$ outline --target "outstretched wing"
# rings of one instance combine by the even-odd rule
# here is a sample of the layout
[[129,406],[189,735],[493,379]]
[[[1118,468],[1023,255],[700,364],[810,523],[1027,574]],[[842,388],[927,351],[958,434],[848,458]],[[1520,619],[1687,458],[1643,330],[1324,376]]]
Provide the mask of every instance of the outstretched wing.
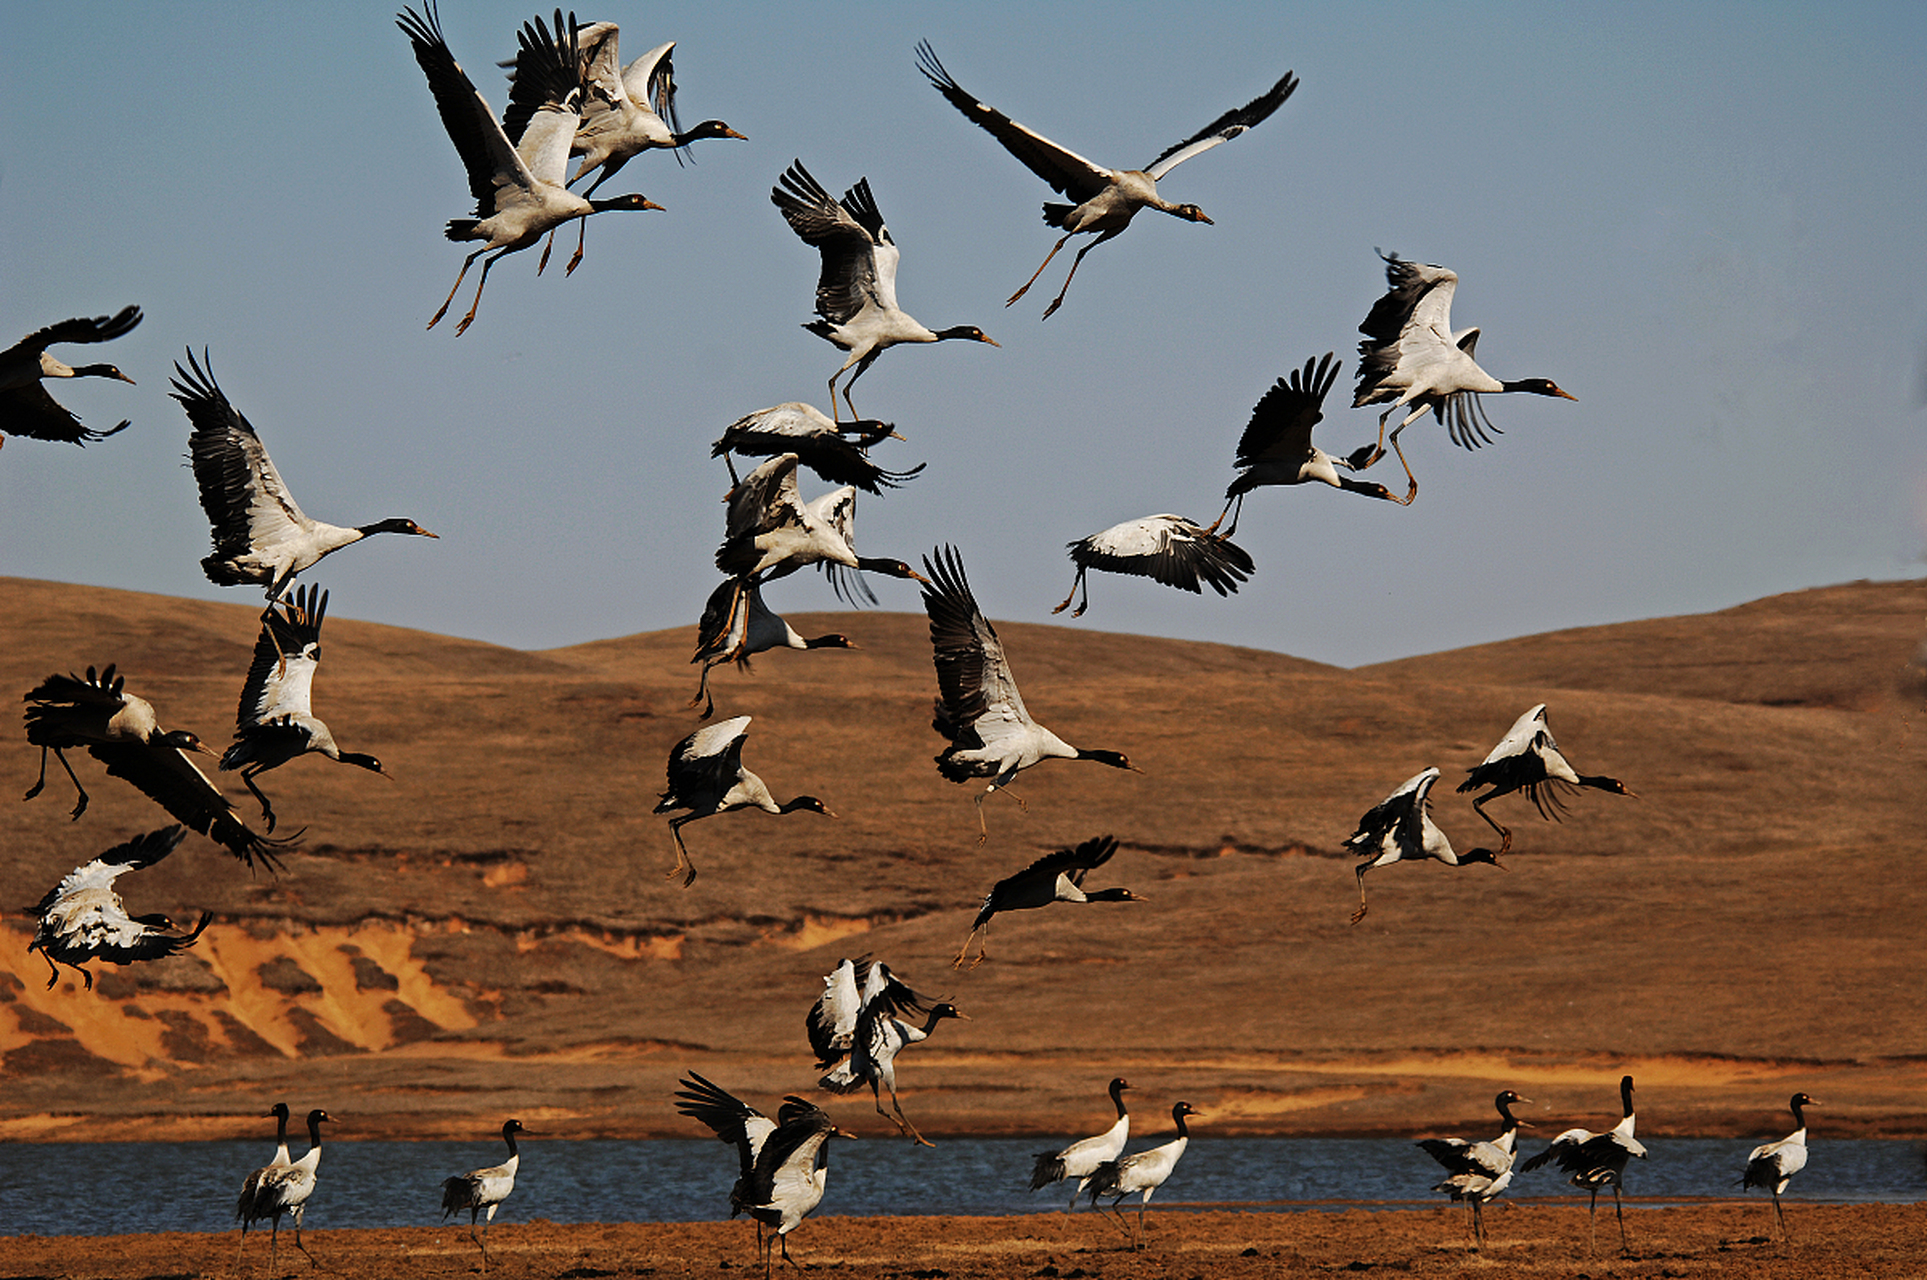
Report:
[[[822,264],[817,291],[816,313],[832,324],[843,324],[873,302],[881,303],[882,289],[876,257],[878,241],[843,203],[837,202],[797,160],[781,176],[779,185],[772,189],[771,198],[800,239],[819,250]],[[867,182],[858,184],[867,196]]]
[[968,119],[990,133],[1005,149],[1056,191],[1078,204],[1102,192],[1115,179],[1115,172],[1065,148],[980,101],[966,91],[947,72],[926,40],[917,44],[918,66],[939,92]]
[[1235,137],[1266,119],[1278,109],[1297,87],[1299,81],[1289,70],[1270,90],[1241,107],[1229,110],[1197,133],[1166,150],[1145,167],[1144,172],[1155,181],[1184,161]]

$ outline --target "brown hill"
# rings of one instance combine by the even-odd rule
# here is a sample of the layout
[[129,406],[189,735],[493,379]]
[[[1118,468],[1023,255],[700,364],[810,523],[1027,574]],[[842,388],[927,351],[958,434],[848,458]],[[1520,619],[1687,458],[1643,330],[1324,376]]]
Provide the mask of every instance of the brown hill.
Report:
[[[1126,1073],[1147,1112],[1183,1095],[1208,1111],[1213,1132],[1391,1132],[1483,1122],[1499,1086],[1528,1093],[1546,1123],[1606,1116],[1622,1069],[1639,1077],[1642,1132],[1763,1132],[1794,1087],[1823,1098],[1831,1132],[1927,1133],[1918,950],[1927,915],[1919,816],[1927,794],[1919,655],[1927,583],[1828,587],[1705,615],[1564,632],[1349,671],[1253,650],[1011,623],[1002,631],[1032,711],[1071,742],[1126,750],[1143,773],[1053,762],[985,806],[991,839],[979,848],[973,792],[935,774],[929,649],[921,616],[846,613],[792,618],[803,631],[846,630],[860,651],[777,655],[717,677],[718,715],[755,715],[745,759],[780,795],[819,794],[840,816],[731,814],[686,828],[701,876],[687,892],[665,880],[674,846],[653,806],[669,746],[693,727],[689,628],[533,654],[332,617],[316,706],[347,747],[380,754],[394,780],[307,759],[265,777],[285,831],[307,829],[284,874],[253,876],[198,836],[162,866],[121,882],[133,910],[218,917],[188,956],[47,988],[20,916],[0,928],[0,1135],[254,1134],[267,1101],[328,1106],[350,1137],[485,1132],[511,1112],[553,1134],[690,1133],[666,1103],[677,1072],[692,1067],[760,1099],[813,1084],[801,1016],[840,955],[872,952],[973,1015],[905,1056],[903,1105],[926,1131],[1081,1131],[1104,1114],[1103,1081]],[[114,662],[167,723],[223,740],[254,636],[255,608],[0,578],[0,689],[26,690],[49,673]],[[1462,848],[1491,834],[1450,788],[1526,707],[1540,701],[1577,764],[1626,779],[1640,799],[1583,793],[1564,824],[1543,823],[1517,796],[1493,805],[1518,833],[1507,871],[1396,866],[1368,876],[1373,914],[1352,929],[1353,874],[1338,847],[1364,810],[1424,765],[1442,767],[1434,816]],[[151,803],[73,752],[94,804],[76,823],[58,765],[34,803],[0,802],[0,874],[17,908],[103,849],[166,820]],[[1125,845],[1104,873],[1150,900],[1000,917],[981,969],[948,971],[984,890],[1040,852],[1109,830]],[[0,771],[24,792],[40,762],[14,729]],[[833,1108],[860,1132],[884,1130],[855,1097]]]

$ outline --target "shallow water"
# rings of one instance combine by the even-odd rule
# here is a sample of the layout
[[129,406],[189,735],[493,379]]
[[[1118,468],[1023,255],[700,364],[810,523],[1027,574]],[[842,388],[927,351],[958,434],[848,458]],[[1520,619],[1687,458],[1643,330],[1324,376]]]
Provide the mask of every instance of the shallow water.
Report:
[[[241,1181],[273,1150],[265,1141],[204,1143],[0,1144],[0,1235],[229,1230]],[[1160,1205],[1232,1204],[1271,1209],[1406,1207],[1443,1202],[1429,1190],[1442,1173],[1427,1155],[1403,1139],[1199,1138],[1153,1201]],[[737,1172],[733,1150],[714,1140],[546,1141],[523,1139],[521,1178],[497,1220],[558,1222],[701,1221],[728,1217],[727,1194]],[[902,1139],[832,1142],[829,1190],[819,1212],[840,1215],[1004,1214],[1064,1210],[1070,1199],[1069,1186],[1027,1192],[1033,1156],[1052,1144],[1040,1139],[952,1139],[921,1149]],[[305,1223],[317,1229],[416,1226],[438,1222],[442,1178],[501,1161],[506,1149],[498,1142],[328,1142]],[[1909,1203],[1927,1199],[1927,1171],[1920,1144],[1910,1141],[1858,1140],[1811,1143],[1809,1164],[1789,1190],[1788,1201]],[[1738,1177],[1755,1139],[1647,1139],[1649,1159],[1628,1169],[1625,1192],[1643,1203],[1738,1195]],[[1525,1197],[1573,1194],[1550,1169],[1518,1176],[1507,1195]]]

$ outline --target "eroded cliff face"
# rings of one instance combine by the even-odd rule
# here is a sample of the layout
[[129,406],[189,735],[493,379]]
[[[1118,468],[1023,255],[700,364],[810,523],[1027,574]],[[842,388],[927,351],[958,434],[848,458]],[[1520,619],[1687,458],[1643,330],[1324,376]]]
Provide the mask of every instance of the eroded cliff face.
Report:
[[[927,622],[918,615],[799,616],[798,627],[861,632],[859,652],[766,655],[753,672],[715,672],[720,713],[756,716],[744,759],[780,794],[820,795],[839,816],[724,814],[685,830],[700,876],[688,890],[665,879],[675,849],[654,805],[669,748],[691,728],[687,629],[533,655],[335,618],[316,708],[353,744],[379,751],[390,778],[304,759],[265,776],[286,834],[305,832],[280,875],[251,874],[201,836],[118,886],[132,911],[215,921],[185,956],[48,983],[25,916],[0,919],[0,1137],[261,1136],[267,1105],[327,1106],[348,1138],[487,1134],[511,1114],[561,1137],[689,1133],[669,1102],[678,1074],[692,1068],[763,1104],[816,1084],[802,1017],[841,956],[868,953],[971,1015],[913,1050],[898,1085],[924,1132],[1077,1132],[1104,1112],[1103,1083],[1125,1073],[1145,1098],[1187,1098],[1214,1113],[1214,1132],[1412,1132],[1488,1121],[1492,1094],[1508,1086],[1540,1101],[1546,1123],[1597,1118],[1593,1085],[1641,1077],[1641,1131],[1753,1133],[1796,1086],[1826,1099],[1833,1133],[1923,1129],[1918,1033],[1927,1011],[1911,973],[1927,918],[1917,831],[1927,748],[1918,662],[1927,584],[1849,584],[1707,615],[1576,630],[1348,672],[1253,650],[1016,624],[1000,627],[1034,714],[1071,740],[1125,749],[1141,773],[1054,762],[983,805],[990,840],[980,845],[973,793],[936,775]],[[0,579],[0,691],[109,659],[176,724],[219,741],[256,626],[256,609]],[[1489,807],[1515,830],[1506,869],[1398,865],[1371,874],[1371,916],[1354,928],[1355,880],[1339,843],[1395,784],[1434,763],[1455,783],[1527,706],[1542,702],[1574,763],[1624,779],[1639,798],[1584,793],[1553,823],[1515,795]],[[71,752],[93,806],[72,822],[59,768],[33,803],[0,802],[0,905],[32,903],[73,866],[166,819],[151,802]],[[988,887],[1044,853],[1108,831],[1122,843],[1104,873],[1145,900],[998,916],[980,968],[950,969]],[[1492,838],[1467,801],[1441,783],[1432,816],[1460,848]],[[27,789],[40,755],[18,733],[0,738],[0,784]],[[828,1100],[841,1123],[874,1132],[868,1097]]]

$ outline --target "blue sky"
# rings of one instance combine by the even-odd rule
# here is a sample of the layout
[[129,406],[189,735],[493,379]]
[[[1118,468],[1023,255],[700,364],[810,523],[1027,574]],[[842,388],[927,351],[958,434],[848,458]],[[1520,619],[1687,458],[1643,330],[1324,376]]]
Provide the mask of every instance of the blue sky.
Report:
[[[146,324],[105,352],[140,384],[80,383],[59,392],[91,424],[132,428],[85,450],[16,439],[0,452],[0,573],[252,602],[201,577],[208,535],[183,458],[188,423],[165,392],[173,359],[202,346],[310,514],[346,525],[406,514],[442,539],[379,538],[312,571],[342,615],[538,648],[694,622],[713,583],[725,474],[707,446],[737,416],[788,399],[817,403],[842,355],[807,332],[818,262],[769,205],[768,188],[795,157],[838,192],[866,174],[901,250],[901,302],[932,327],[974,322],[1002,342],[889,351],[858,386],[858,408],[902,430],[877,460],[929,468],[905,490],[859,503],[859,550],[907,560],[954,541],[991,616],[1042,621],[1072,582],[1065,542],[1143,513],[1215,516],[1249,409],[1276,376],[1330,349],[1346,360],[1317,441],[1344,452],[1372,436],[1377,414],[1348,408],[1359,322],[1385,283],[1375,246],[1459,271],[1454,324],[1481,326],[1480,361],[1499,378],[1551,376],[1579,403],[1504,396],[1487,403],[1502,438],[1470,455],[1428,418],[1404,436],[1422,491],[1408,510],[1314,486],[1254,493],[1237,534],[1258,574],[1228,601],[1095,574],[1085,627],[1251,644],[1347,665],[1568,626],[1719,608],[1764,594],[1862,577],[1919,576],[1927,540],[1927,258],[1918,251],[1927,183],[1926,9],[1918,5],[1372,5],[670,5],[576,12],[621,23],[626,56],[674,38],[684,124],[720,116],[751,140],[698,143],[693,166],[644,156],[602,191],[641,190],[668,211],[592,220],[583,267],[535,279],[533,253],[504,260],[467,335],[423,328],[468,251],[441,238],[442,223],[471,212],[463,174],[389,5],[18,5],[0,64],[0,341],[63,317],[144,306]],[[922,37],[970,92],[1095,161],[1132,168],[1293,68],[1303,85],[1270,122],[1172,172],[1161,193],[1205,207],[1211,227],[1149,214],[1088,257],[1061,312],[1040,323],[1070,250],[1016,307],[1002,306],[1053,243],[1038,214],[1048,189],[932,92],[913,64]],[[456,56],[494,102],[525,6],[445,0],[441,19]],[[824,581],[806,573],[770,589],[780,612],[838,608]],[[884,608],[917,610],[914,586],[877,581]]]

